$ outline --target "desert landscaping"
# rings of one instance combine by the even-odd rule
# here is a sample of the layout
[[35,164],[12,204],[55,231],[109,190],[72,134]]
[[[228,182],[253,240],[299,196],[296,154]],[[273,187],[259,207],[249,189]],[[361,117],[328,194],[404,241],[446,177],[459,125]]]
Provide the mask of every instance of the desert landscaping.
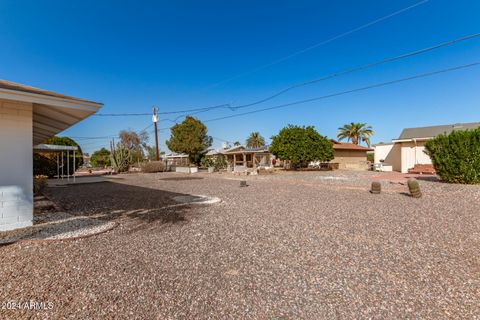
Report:
[[[68,318],[211,319],[238,318],[247,319],[270,318],[394,318],[403,317],[438,318],[475,318],[480,312],[480,286],[478,278],[479,217],[477,204],[480,197],[479,186],[444,184],[431,176],[419,177],[423,197],[417,200],[409,196],[405,178],[399,174],[393,179],[391,173],[329,171],[325,172],[289,172],[274,175],[240,177],[224,174],[186,174],[170,173],[117,175],[96,183],[81,183],[81,177],[75,185],[47,188],[45,195],[70,216],[95,218],[102,222],[116,222],[116,228],[95,235],[74,240],[44,241],[21,240],[1,247],[0,300],[12,299],[26,301],[33,299],[52,302],[52,310],[3,310],[8,319],[34,315],[38,318]],[[202,195],[220,198],[220,202],[209,204],[182,204],[174,200],[187,195]],[[369,188],[371,181],[381,181],[382,194],[370,194]],[[246,180],[248,187],[240,187],[239,180]]]

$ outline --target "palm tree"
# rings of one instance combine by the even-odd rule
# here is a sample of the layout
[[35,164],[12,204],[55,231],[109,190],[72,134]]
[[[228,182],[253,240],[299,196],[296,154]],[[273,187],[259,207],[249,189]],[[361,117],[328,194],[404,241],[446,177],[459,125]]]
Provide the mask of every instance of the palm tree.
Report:
[[238,141],[235,141],[233,145],[235,146],[239,146],[242,144]]
[[374,133],[374,132],[371,126],[364,123],[355,123],[351,122],[350,124],[346,124],[338,129],[337,138],[340,140],[347,139],[347,142],[351,140],[354,144],[358,145],[360,141],[366,142],[370,148],[370,138]]
[[259,132],[252,132],[249,136],[246,141],[246,146],[250,148],[258,148],[264,146],[265,146],[265,139],[261,136]]

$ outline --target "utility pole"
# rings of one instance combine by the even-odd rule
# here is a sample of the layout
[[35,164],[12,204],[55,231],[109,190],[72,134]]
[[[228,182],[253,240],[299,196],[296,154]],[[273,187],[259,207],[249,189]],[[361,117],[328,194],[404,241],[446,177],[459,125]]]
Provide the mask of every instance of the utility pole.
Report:
[[158,116],[157,114],[158,108],[154,106],[153,109],[153,113],[152,120],[154,124],[155,138],[155,144],[156,152],[155,157],[156,161],[159,161],[159,153],[158,136],[158,132],[157,128]]

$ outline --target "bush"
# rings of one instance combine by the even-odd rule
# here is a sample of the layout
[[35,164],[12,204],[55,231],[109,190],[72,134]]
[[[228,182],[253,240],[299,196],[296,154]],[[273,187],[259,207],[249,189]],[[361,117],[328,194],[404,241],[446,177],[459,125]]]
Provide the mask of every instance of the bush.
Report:
[[214,157],[214,164],[215,170],[219,170],[224,169],[227,167],[227,161],[224,155],[223,154],[219,154]]
[[[44,156],[34,152],[33,157],[33,172],[34,176],[46,176],[50,178],[54,177],[57,173],[57,165],[56,161]],[[65,172],[66,174],[66,169]]]
[[152,161],[150,162],[145,162],[141,164],[141,171],[145,173],[152,173],[161,172],[165,171],[165,166],[163,162],[161,161]]
[[34,190],[34,194],[37,195],[43,194],[44,191],[47,186],[48,182],[48,177],[39,175],[40,176],[35,176],[33,182]]
[[91,156],[90,161],[93,167],[102,167],[109,166],[111,165],[110,152],[110,151],[105,148],[102,147],[102,148],[94,152]]
[[206,156],[201,159],[200,164],[201,167],[204,168],[214,167],[214,159],[212,157],[208,157]]
[[218,171],[227,167],[227,162],[223,154],[218,154],[216,155],[207,157],[206,155],[201,161],[200,164],[202,168],[205,168],[214,167],[216,171]]
[[425,145],[426,149],[425,153],[429,155],[432,160],[433,165],[437,173],[443,181],[451,183],[476,184],[480,183],[480,127],[479,129],[462,131],[458,130],[454,131],[448,135],[442,134],[433,139],[429,140]]

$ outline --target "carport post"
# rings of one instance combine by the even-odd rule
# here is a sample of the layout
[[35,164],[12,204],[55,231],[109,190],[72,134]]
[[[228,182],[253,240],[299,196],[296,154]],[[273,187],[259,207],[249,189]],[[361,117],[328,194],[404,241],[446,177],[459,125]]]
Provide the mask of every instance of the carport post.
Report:
[[73,152],[73,180],[75,184],[75,159],[76,153],[74,149]]
[[69,150],[67,150],[67,180],[68,182],[70,177],[69,164]]
[[57,179],[60,179],[60,173],[59,158],[59,153],[57,153],[56,161],[57,165]]
[[64,153],[62,150],[61,155],[62,159],[61,172],[61,178],[63,181],[64,175]]

